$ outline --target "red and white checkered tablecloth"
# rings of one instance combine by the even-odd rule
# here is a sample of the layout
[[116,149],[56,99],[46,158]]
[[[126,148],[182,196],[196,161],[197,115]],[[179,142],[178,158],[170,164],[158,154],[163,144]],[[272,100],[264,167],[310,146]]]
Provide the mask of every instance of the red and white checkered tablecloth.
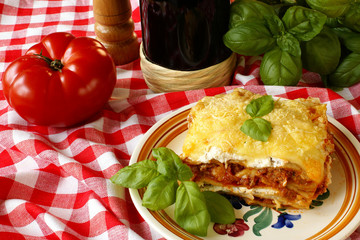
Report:
[[[321,101],[328,105],[328,113],[344,125],[360,140],[360,84],[337,92],[324,88],[319,80],[319,76],[304,70],[303,79],[298,87],[286,87],[264,86],[259,81],[259,58],[239,57],[239,64],[231,86],[202,90],[155,94],[150,91],[144,81],[138,60],[126,65],[117,67],[117,83],[111,99],[104,109],[101,118],[77,127],[69,128],[56,128],[32,125],[23,120],[7,103],[0,87],[0,239],[159,239],[163,238],[145,222],[135,209],[127,190],[114,186],[108,179],[121,168],[128,165],[130,157],[137,143],[148,129],[159,120],[176,109],[196,101],[205,96],[231,91],[234,87],[242,86],[254,92],[279,96],[292,99],[299,97],[319,97]],[[4,72],[8,64],[23,54],[27,49],[49,33],[60,31],[70,32],[76,36],[87,36],[94,37],[94,21],[91,1],[85,0],[48,1],[38,0],[0,0],[0,75]],[[141,30],[138,0],[131,0],[136,33],[141,41]],[[350,239],[360,239],[359,232],[354,232]]]

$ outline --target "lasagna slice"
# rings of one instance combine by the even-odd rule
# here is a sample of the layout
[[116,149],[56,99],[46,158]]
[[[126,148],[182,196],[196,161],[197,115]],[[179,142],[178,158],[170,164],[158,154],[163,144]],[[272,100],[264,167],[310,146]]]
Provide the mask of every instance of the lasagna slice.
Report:
[[240,88],[228,94],[222,94],[212,97],[206,97],[199,101],[191,110],[188,116],[188,132],[184,140],[182,158],[183,162],[189,165],[194,174],[192,181],[196,182],[203,191],[210,191],[223,192],[239,196],[251,205],[259,205],[276,208],[288,208],[307,209],[316,197],[325,192],[331,181],[330,169],[332,160],[331,154],[334,150],[332,137],[328,130],[328,121],[326,113],[326,105],[320,103],[319,99],[314,98],[290,100],[279,98],[274,100],[274,109],[262,118],[270,122],[272,126],[270,137],[266,142],[256,140],[244,134],[240,129],[245,120],[252,118],[245,111],[246,106],[253,100],[262,96]]

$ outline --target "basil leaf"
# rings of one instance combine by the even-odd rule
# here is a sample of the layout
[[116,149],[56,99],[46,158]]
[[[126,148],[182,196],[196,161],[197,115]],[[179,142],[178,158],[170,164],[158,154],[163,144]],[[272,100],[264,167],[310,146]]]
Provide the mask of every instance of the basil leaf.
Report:
[[287,31],[295,36],[298,40],[302,41],[306,41],[310,40],[318,34],[319,34],[323,27],[326,22],[327,16],[315,10],[299,6],[293,6],[288,9],[282,19],[283,22]]
[[178,155],[172,150],[168,148],[162,147],[154,149],[153,150],[152,155],[157,159],[158,163],[158,169],[157,167],[158,172],[169,177],[172,177],[178,179],[182,181],[189,180],[193,175],[192,171],[191,171],[190,167],[183,163]]
[[285,27],[281,19],[276,15],[270,15],[272,16],[267,16],[265,17],[266,23],[266,25],[272,34],[273,36],[278,37],[276,36],[281,36],[285,31]]
[[265,115],[269,113],[273,110],[274,106],[274,101],[271,95],[265,95],[253,100],[246,106],[246,112],[252,117],[260,117]]
[[264,25],[266,21],[265,22],[265,17],[269,16],[273,16],[276,15],[276,14],[273,8],[269,5],[259,1],[247,0],[237,0],[231,4],[230,13],[230,15],[229,28],[233,28],[239,26],[237,25],[243,22],[258,22]]
[[283,51],[278,47],[264,54],[264,56],[260,65],[260,74],[262,82],[266,85],[276,85],[287,86],[296,85],[299,81],[302,75],[302,64],[300,56],[294,56],[284,51]]
[[332,73],[337,67],[339,63],[341,55],[341,47],[340,42],[336,34],[326,27],[315,37],[312,40],[302,43],[302,59],[303,67],[308,70],[314,72],[318,73],[322,75],[326,75]]
[[240,130],[247,135],[254,139],[259,141],[266,142],[268,139],[271,133],[272,127],[270,122],[264,119],[260,118],[256,118],[252,119],[249,119],[244,122]]
[[355,31],[360,32],[360,3],[358,2],[353,2],[351,5],[351,6],[347,12],[339,18],[339,22],[343,24],[345,26]]
[[338,20],[338,18],[330,18],[328,17],[326,21],[325,25],[331,28],[341,27],[341,25]]
[[176,172],[175,159],[179,158],[177,154],[176,154],[171,150],[167,148],[163,147],[159,147],[161,148],[153,148],[152,153],[153,157],[157,159],[158,169],[157,167],[158,172],[166,176],[171,177],[176,177]]
[[339,28],[333,28],[332,30],[342,41],[344,45],[348,50],[358,53],[360,53],[360,33],[354,32],[347,28],[341,27],[337,27]]
[[155,159],[162,161],[169,161],[174,162],[178,160],[180,160],[181,161],[179,157],[174,151],[169,148],[163,147],[158,147],[160,148],[155,148],[152,150],[152,154]]
[[335,72],[330,75],[328,80],[328,84],[331,86],[340,87],[349,87],[359,82],[360,80],[360,53],[351,53],[343,60],[335,71]]
[[175,219],[178,224],[190,233],[200,236],[206,236],[209,223],[210,223],[210,215],[207,209],[205,197],[204,196],[195,182],[189,181],[185,181],[180,184],[177,190],[176,196],[175,209]]
[[243,22],[238,24],[237,28],[232,28],[225,34],[223,38],[224,44],[234,52],[242,55],[251,56],[257,56],[262,54],[273,48],[275,45],[275,40],[270,32],[264,25],[254,22]]
[[276,39],[277,43],[277,44],[280,48],[281,49],[296,57],[301,56],[301,50],[299,41],[291,34],[289,33],[285,33],[285,34],[280,36]]
[[211,217],[211,221],[216,223],[225,224],[229,224],[235,222],[236,218],[235,217],[234,209],[232,205],[229,200],[228,200],[223,196],[215,192],[208,191],[204,191],[203,193],[206,200],[206,202],[207,208]]
[[161,210],[175,203],[176,195],[176,191],[178,187],[177,180],[168,178],[162,174],[154,179],[149,183],[142,200],[142,205],[147,208],[154,211]]
[[159,175],[157,168],[157,162],[150,160],[145,160],[133,164],[123,168],[119,170],[116,174],[112,176],[110,180],[115,184],[120,185],[127,188],[132,188],[139,189],[147,186],[150,181],[154,178]]
[[313,9],[317,10],[325,14],[329,17],[334,18],[338,17],[342,15],[347,11],[350,6],[351,0],[306,0],[307,4]]
[[185,181],[190,180],[190,179],[193,175],[193,173],[188,165],[182,163],[180,164],[176,164],[177,170],[177,179],[181,181]]

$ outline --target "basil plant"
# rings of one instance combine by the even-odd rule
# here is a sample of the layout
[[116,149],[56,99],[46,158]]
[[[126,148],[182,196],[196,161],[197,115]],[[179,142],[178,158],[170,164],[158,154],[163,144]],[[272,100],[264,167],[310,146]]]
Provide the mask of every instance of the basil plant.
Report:
[[263,83],[267,85],[296,85],[301,78],[302,74],[301,42],[311,40],[321,32],[327,19],[326,15],[318,11],[308,8],[300,6],[293,6],[287,9],[282,18],[277,15],[273,7],[265,3],[251,0],[237,0],[231,4],[229,29],[223,38],[224,44],[234,52],[247,56],[255,56],[263,54],[263,58],[260,68],[260,76]]
[[355,31],[360,32],[360,2],[357,0],[306,0],[307,4],[313,9],[317,10],[325,14],[330,18],[334,18],[340,23],[344,26],[349,28]]
[[333,28],[332,31],[337,34],[346,50],[342,52],[343,54],[341,61],[335,71],[330,74],[328,78],[327,82],[329,86],[337,87],[341,88],[345,87],[349,87],[359,82],[360,82],[360,33],[344,27],[340,27],[338,28]]

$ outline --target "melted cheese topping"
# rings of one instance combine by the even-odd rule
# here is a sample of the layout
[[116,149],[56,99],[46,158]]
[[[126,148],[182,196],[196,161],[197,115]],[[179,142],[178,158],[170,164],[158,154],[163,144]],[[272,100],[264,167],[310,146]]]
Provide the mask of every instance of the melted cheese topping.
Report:
[[320,183],[324,176],[324,163],[328,154],[326,146],[326,140],[328,137],[327,128],[326,105],[321,104],[319,100],[314,98],[290,100],[282,99],[275,100],[273,111],[262,117],[271,122],[273,128],[270,136],[268,142],[263,142],[255,140],[243,133],[240,129],[242,125],[246,120],[252,118],[244,111],[250,101],[261,96],[239,88],[228,94],[222,94],[212,97],[206,97],[199,101],[191,110],[189,116],[189,130],[184,142],[183,149],[183,157],[195,162],[206,162],[211,160],[211,151],[217,151],[224,155],[223,161],[234,160],[246,160],[246,166],[260,166],[269,164],[261,162],[271,159],[279,159],[283,163],[290,163],[295,164],[304,170],[309,178],[315,182]]

